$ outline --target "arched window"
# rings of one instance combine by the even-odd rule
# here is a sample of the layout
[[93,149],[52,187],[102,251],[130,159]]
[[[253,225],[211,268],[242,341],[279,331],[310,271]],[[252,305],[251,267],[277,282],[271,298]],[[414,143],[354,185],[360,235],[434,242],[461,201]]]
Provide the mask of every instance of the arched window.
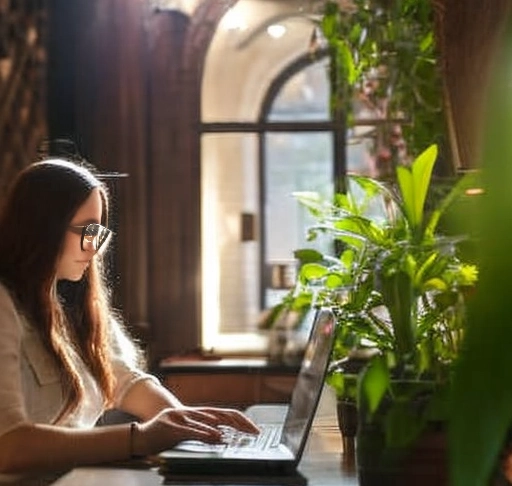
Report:
[[[258,320],[262,311],[278,301],[286,290],[281,288],[294,279],[293,250],[312,244],[305,241],[310,221],[306,212],[293,197],[294,191],[317,191],[330,195],[336,186],[336,182],[347,170],[346,158],[348,153],[349,170],[364,171],[365,140],[353,138],[347,147],[346,139],[354,134],[330,119],[327,58],[319,54],[312,56],[308,50],[315,25],[303,2],[263,2],[256,0],[240,0],[222,20],[210,46],[206,60],[202,88],[201,160],[202,228],[202,347],[217,351],[264,350],[267,338],[258,330]],[[276,270],[284,279],[275,280]],[[324,246],[330,244],[326,241],[317,243]]]

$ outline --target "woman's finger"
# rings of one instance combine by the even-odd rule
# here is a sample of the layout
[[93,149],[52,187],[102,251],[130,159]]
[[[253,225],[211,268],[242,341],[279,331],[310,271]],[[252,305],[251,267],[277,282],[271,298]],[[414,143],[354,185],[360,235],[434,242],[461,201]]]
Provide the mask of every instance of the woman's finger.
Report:
[[171,410],[161,419],[166,426],[174,439],[178,437],[179,441],[190,439],[196,439],[211,443],[217,443],[222,441],[222,432],[218,428],[207,423],[203,420],[197,420],[197,413],[195,418],[188,412]]
[[205,417],[214,417],[214,421],[215,425],[227,425],[241,431],[254,434],[259,432],[257,425],[241,412],[233,409],[209,408],[200,408],[199,411],[203,413]]
[[139,427],[146,438],[147,449],[151,453],[170,448],[185,440],[199,440],[206,443],[215,444],[224,443],[225,431],[222,426],[227,426],[247,433],[256,434],[260,431],[257,426],[242,413],[236,410],[205,407],[199,408],[171,408],[163,410],[151,420]]

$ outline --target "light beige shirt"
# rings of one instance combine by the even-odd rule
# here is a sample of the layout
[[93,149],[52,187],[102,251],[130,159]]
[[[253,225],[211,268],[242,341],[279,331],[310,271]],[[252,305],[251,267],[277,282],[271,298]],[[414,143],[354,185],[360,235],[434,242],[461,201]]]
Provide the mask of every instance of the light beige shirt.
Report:
[[[17,309],[10,295],[4,286],[0,283],[0,436],[25,423],[54,424],[57,417],[64,404],[64,392],[57,363],[45,348],[37,332],[27,321]],[[149,379],[159,383],[155,377],[136,368],[133,347],[120,328],[118,322],[112,321],[112,328],[114,347],[113,369],[117,382],[116,386],[114,407],[118,407],[129,389],[136,381]],[[92,428],[104,410],[103,399],[97,383],[79,356],[75,354],[73,358],[82,372],[81,377],[85,393],[84,399],[73,413],[60,419],[57,425],[80,428]],[[0,475],[0,483],[13,481],[15,476]]]

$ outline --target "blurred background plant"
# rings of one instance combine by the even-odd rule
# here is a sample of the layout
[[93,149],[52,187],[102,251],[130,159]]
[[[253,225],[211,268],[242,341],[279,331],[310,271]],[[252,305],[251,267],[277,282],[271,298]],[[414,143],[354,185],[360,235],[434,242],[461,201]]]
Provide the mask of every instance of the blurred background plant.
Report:
[[329,56],[329,75],[331,94],[331,112],[335,119],[343,118],[350,128],[357,121],[354,114],[364,112],[366,118],[371,118],[376,127],[374,155],[381,178],[393,176],[395,166],[399,163],[411,159],[431,143],[439,145],[442,157],[448,156],[447,134],[443,102],[443,89],[435,39],[435,22],[433,6],[431,0],[342,0],[325,2],[322,7],[318,28],[320,32],[313,35],[311,50],[316,53],[321,44],[317,38],[324,38]]
[[512,10],[510,6],[492,58],[491,82],[485,89],[487,102],[482,123],[483,144],[479,159],[482,175],[482,185],[485,195],[472,210],[458,213],[458,221],[473,220],[480,237],[475,248],[480,271],[478,289],[467,308],[467,330],[463,349],[454,374],[450,421],[450,451],[453,486],[478,486],[490,484],[495,472],[505,466],[508,482],[504,480],[498,484],[509,484],[512,480],[512,389],[510,383],[512,328],[510,321],[511,294],[508,280],[512,272],[512,196],[512,147],[509,130],[512,125],[512,95],[510,81],[512,62]]

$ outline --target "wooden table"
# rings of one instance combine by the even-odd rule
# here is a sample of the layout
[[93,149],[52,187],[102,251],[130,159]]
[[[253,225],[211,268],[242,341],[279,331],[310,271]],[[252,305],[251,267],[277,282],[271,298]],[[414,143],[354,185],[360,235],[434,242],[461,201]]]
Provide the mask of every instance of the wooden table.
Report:
[[[357,486],[358,482],[356,477],[354,457],[353,452],[343,450],[341,437],[337,427],[335,412],[335,401],[331,391],[327,387],[324,391],[305,452],[299,467],[299,471],[307,480],[308,486]],[[143,470],[99,467],[76,468],[51,485],[54,486],[161,486],[163,482],[163,477],[159,475],[156,469]],[[215,484],[207,479],[193,483],[187,482],[187,486],[205,486]],[[250,481],[251,486],[267,485],[263,477],[256,482]],[[233,482],[229,482],[225,485],[233,486]],[[237,482],[237,486],[244,486],[244,484]]]

